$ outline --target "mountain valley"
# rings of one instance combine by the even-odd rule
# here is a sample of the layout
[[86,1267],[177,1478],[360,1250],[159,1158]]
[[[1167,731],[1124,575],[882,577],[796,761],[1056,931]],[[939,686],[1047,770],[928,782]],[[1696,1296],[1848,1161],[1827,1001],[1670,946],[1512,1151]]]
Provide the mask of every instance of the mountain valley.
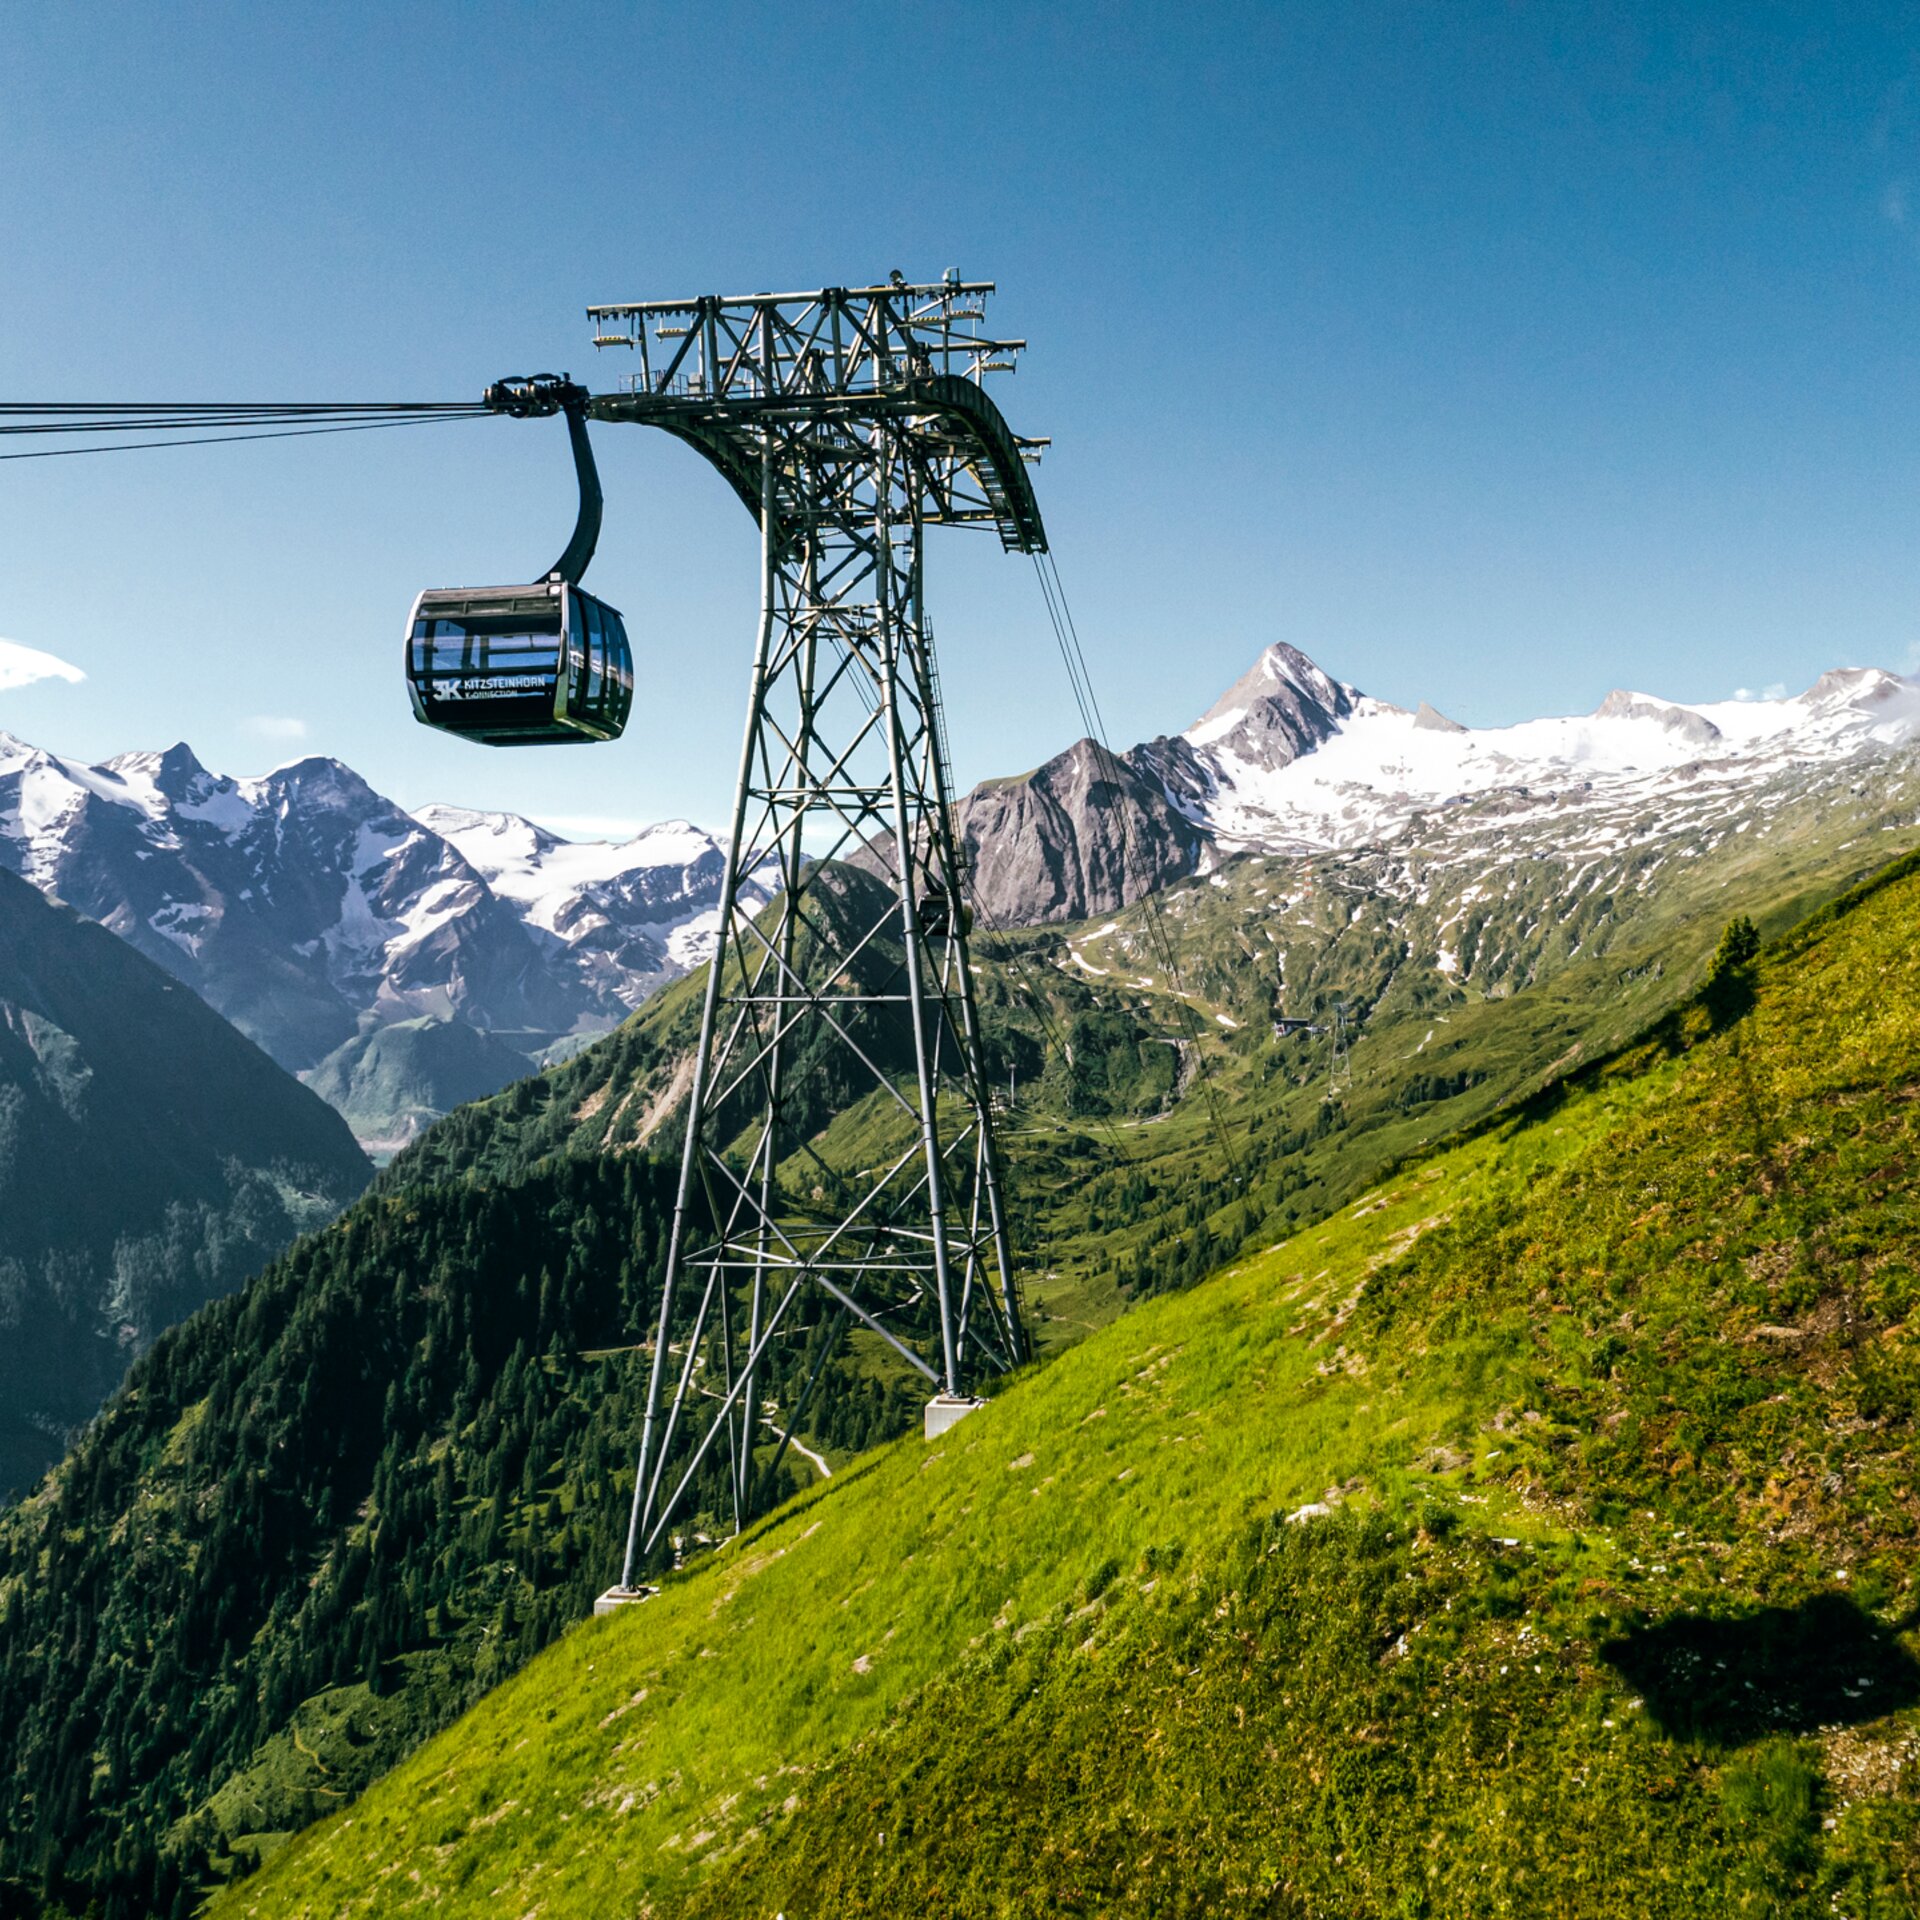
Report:
[[[0,1767],[16,1781],[16,1810],[0,1841],[0,1911],[190,1912],[206,1887],[245,1874],[495,1688],[581,1617],[617,1550],[701,978],[657,984],[619,1028],[522,1079],[517,1044],[448,997],[492,976],[467,951],[486,928],[551,955],[586,918],[657,929],[670,966],[699,960],[696,881],[720,855],[689,828],[642,836],[657,860],[562,842],[511,816],[388,812],[323,767],[281,796],[321,871],[302,928],[347,901],[461,903],[445,943],[364,945],[354,972],[317,966],[349,948],[319,936],[302,991],[341,1018],[359,992],[384,1010],[307,1071],[365,1131],[402,1112],[416,1124],[371,1193],[233,1295],[163,1336],[69,1457],[0,1530]],[[1129,776],[1191,842],[1193,869],[1088,916],[1007,928],[983,905],[973,952],[1034,1324],[1048,1368],[1173,1312],[1196,1341],[1219,1268],[1268,1261],[1371,1189],[1480,1142],[1534,1141],[1571,1081],[1657,1073],[1715,1039],[1707,999],[1714,943],[1742,915],[1776,937],[1915,842],[1920,788],[1902,681],[1851,675],[1753,722],[1761,748],[1698,763],[1617,742],[1688,734],[1687,724],[1628,710],[1556,727],[1557,755],[1588,754],[1584,776],[1514,784],[1511,756],[1336,688],[1342,728],[1378,720],[1405,769],[1414,735],[1446,742],[1446,775],[1395,773],[1392,792],[1343,777],[1273,845],[1228,842],[1187,787]],[[757,1500],[857,1489],[874,1468],[856,1457],[915,1419],[916,1387],[880,1349],[798,1327],[776,1407],[819,1360],[829,1382],[791,1449],[769,1428]],[[798,1152],[782,1180],[851,1179],[902,1145],[883,1100],[848,1101],[853,1083],[830,1047],[796,1066]],[[866,873],[846,867],[820,887],[824,909],[877,928],[890,900]],[[79,818],[30,842],[100,877],[93,841],[125,825]],[[1287,778],[1347,735],[1284,758],[1305,700],[1276,694],[1269,755]],[[186,829],[143,816],[178,872],[219,869]],[[299,819],[302,793],[353,796],[358,826]],[[171,808],[218,814],[221,795],[175,766]],[[860,1043],[902,1066],[909,1036],[876,1012]],[[685,1552],[724,1536],[717,1485]],[[881,979],[900,962],[881,927],[860,962]],[[110,1543],[133,1514],[146,1544],[131,1564]],[[36,767],[15,796],[79,773]],[[237,962],[207,935],[208,978]],[[265,937],[250,899],[232,937]],[[1800,756],[1778,744],[1795,725],[1814,743]],[[1109,852],[1141,844],[1114,819]],[[1317,841],[1302,820],[1345,818]],[[16,798],[11,819],[55,817]]]

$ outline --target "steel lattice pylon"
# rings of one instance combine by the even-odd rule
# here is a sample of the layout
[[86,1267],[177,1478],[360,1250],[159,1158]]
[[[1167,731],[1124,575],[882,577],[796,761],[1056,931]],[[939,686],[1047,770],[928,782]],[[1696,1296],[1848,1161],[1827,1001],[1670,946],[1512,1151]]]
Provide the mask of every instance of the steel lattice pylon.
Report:
[[[955,842],[938,679],[924,601],[924,532],[930,524],[990,524],[1010,551],[1041,552],[1045,534],[1024,466],[1041,442],[1016,439],[979,383],[1023,344],[986,337],[981,324],[990,283],[941,283],[592,308],[597,344],[632,347],[639,367],[621,392],[592,400],[594,418],[657,425],[699,448],[724,474],[761,523],[762,603],[720,916],[685,1110],[685,1141],[621,1583],[625,1594],[717,1457],[725,1463],[735,1529],[751,1514],[754,1440],[772,1423],[764,1389],[777,1344],[807,1329],[814,1356],[804,1389],[779,1413],[790,1436],[843,1328],[863,1326],[926,1377],[938,1406],[957,1409],[979,1371],[1010,1368],[1025,1352],[968,951],[966,880]],[[828,1166],[809,1138],[833,1111],[860,1102],[864,1166]]]

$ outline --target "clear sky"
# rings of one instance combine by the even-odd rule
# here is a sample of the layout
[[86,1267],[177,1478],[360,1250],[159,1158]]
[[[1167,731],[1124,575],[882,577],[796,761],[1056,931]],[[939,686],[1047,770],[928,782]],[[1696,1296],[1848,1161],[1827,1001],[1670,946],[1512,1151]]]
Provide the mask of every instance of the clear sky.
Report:
[[[498,374],[551,368],[611,386],[582,310],[589,302],[934,276],[951,265],[1001,285],[992,318],[1033,345],[995,392],[1017,429],[1056,438],[1035,479],[1116,743],[1184,726],[1276,638],[1370,692],[1481,724],[1591,707],[1615,684],[1691,700],[1808,681],[1833,664],[1920,666],[1920,16],[1911,6],[1361,4],[945,6],[787,1],[770,5],[25,6],[0,14],[0,399],[469,399]],[[87,759],[185,737],[215,769],[246,774],[309,751],[341,756],[398,800],[509,807],[563,823],[725,818],[757,590],[752,522],[699,458],[657,433],[596,429],[610,517],[589,584],[625,610],[638,645],[641,699],[619,747],[493,754],[418,729],[399,683],[399,630],[417,588],[533,574],[563,542],[574,508],[562,427],[493,419],[390,433],[0,464],[0,636],[85,671],[0,689],[0,728]],[[930,584],[960,781],[1032,766],[1078,731],[1031,570],[985,534],[936,533]]]

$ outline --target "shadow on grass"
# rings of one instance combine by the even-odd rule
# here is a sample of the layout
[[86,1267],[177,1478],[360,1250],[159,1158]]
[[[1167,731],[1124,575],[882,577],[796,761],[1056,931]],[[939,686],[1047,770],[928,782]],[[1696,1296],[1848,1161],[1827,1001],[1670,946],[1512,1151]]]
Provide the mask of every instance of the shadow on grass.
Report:
[[1685,1615],[1630,1630],[1600,1646],[1600,1655],[1636,1688],[1663,1733],[1718,1745],[1737,1746],[1772,1734],[1805,1732],[1821,1726],[1865,1722],[1920,1701],[1920,1667],[1891,1632],[1845,1595],[1828,1592],[1792,1608],[1769,1608],[1731,1618]]

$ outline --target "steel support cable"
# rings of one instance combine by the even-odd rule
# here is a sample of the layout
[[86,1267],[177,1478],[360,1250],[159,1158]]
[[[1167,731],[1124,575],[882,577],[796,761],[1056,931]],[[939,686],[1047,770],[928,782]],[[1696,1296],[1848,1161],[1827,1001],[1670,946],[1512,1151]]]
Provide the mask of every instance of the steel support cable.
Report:
[[[1008,956],[1009,976],[1042,1027],[1043,1040],[1065,1059],[1070,1056],[1064,1035],[1054,1019],[1043,989],[1037,990],[1030,957],[1025,952]],[[1010,922],[997,924],[980,903],[971,882],[973,877],[970,866],[962,861],[962,898],[973,910],[985,933],[1006,933],[1016,931]],[[1095,1125],[1106,1133],[1117,1159],[1128,1165],[1134,1159],[1110,1118],[1104,1116],[1093,1117]],[[1069,658],[1069,677],[1073,682],[1077,704],[1084,715],[1087,708]],[[1043,593],[1047,589],[1042,576]]]
[[468,414],[406,414],[350,415],[333,414],[164,416],[159,418],[134,418],[73,422],[0,422],[0,438],[43,437],[78,439],[117,433],[176,433],[188,428],[212,431],[247,430],[326,423],[410,424],[454,417],[477,417],[488,410],[475,408]]
[[220,430],[274,426],[338,426],[359,420],[432,420],[465,419],[493,411],[488,407],[463,407],[459,413],[232,413],[168,413],[97,420],[32,420],[0,419],[0,439],[51,438],[55,440],[80,440],[96,434],[171,434],[188,430]]
[[69,401],[54,402],[0,401],[0,412],[27,413],[182,412],[220,410],[283,411],[364,411],[387,410],[430,411],[480,404],[467,400],[412,399],[371,401],[348,400],[217,402],[209,401],[87,402]]
[[[1055,1021],[1043,987],[1032,970],[1034,962],[1024,950],[1007,956],[1010,978],[1041,1026],[1044,1041],[1064,1059],[1071,1059],[1064,1032]],[[972,884],[972,869],[963,863],[963,899],[971,906],[984,932],[1004,934],[1019,931],[1009,922],[998,924],[980,903]],[[1097,1128],[1105,1132],[1115,1156],[1123,1164],[1132,1165],[1134,1157],[1109,1116],[1088,1116]],[[1074,686],[1076,702],[1084,718],[1089,704],[1081,698],[1081,686],[1068,656],[1069,677]],[[1056,621],[1056,635],[1062,630]],[[1043,593],[1047,586],[1042,575]]]
[[[1235,1185],[1244,1185],[1240,1161],[1219,1110],[1219,1094],[1213,1085],[1213,1074],[1201,1043],[1200,1023],[1194,1017],[1156,893],[1150,888],[1139,897],[1146,911],[1146,923],[1156,941],[1185,1022],[1213,1134]],[[1051,607],[1059,607],[1055,635],[1062,638],[1062,650],[1079,663],[1079,682],[1087,691],[1087,705],[1080,711],[1096,744],[1112,763],[1118,760],[1106,737],[1106,720],[1096,697],[1064,584],[1060,578],[1060,566],[1048,550],[1045,563],[1052,567]],[[1125,869],[1133,860],[1133,831],[1124,806],[1118,809],[1121,840],[1121,883],[1125,884]],[[1041,567],[1041,586],[1046,586],[1046,572]]]
[[492,412],[483,402],[458,402],[194,403],[147,403],[75,404],[0,402],[0,435],[41,434],[61,435],[121,431],[161,431],[183,427],[272,426],[324,421],[443,418]]
[[0,438],[46,437],[64,439],[83,439],[112,434],[178,433],[187,429],[224,432],[307,426],[361,424],[421,424],[452,418],[484,417],[488,409],[474,408],[455,414],[324,414],[200,416],[119,419],[83,422],[0,422]]
[[[490,409],[358,421],[346,424],[284,428],[260,432],[220,433],[152,440],[122,441],[100,444],[0,453],[0,462],[74,456],[112,452],[268,440],[438,424],[492,417]],[[0,426],[0,435],[9,430]]]
[[127,402],[101,403],[0,401],[0,418],[47,422],[112,421],[182,422],[218,418],[262,420],[333,415],[427,415],[489,410],[482,401],[448,401],[359,402],[355,401],[297,402]]
[[264,439],[485,417],[493,410],[480,402],[405,401],[401,402],[120,402],[104,403],[0,401],[0,437],[71,437],[116,434],[171,434],[168,439],[119,441],[109,445],[71,446],[0,455],[0,459],[59,457],[82,453],[136,450],[150,446],[210,444],[225,439]]
[[[1025,954],[1012,961],[1014,983],[1041,1025],[1045,1041],[1065,1058],[1068,1052],[1064,1035],[1055,1021],[1043,992],[1035,992],[1021,976],[1028,974],[1032,963]],[[1131,1164],[1133,1157],[1109,1117],[1090,1117],[1096,1127],[1106,1133],[1116,1158],[1125,1164]],[[983,931],[991,933],[1012,931],[1011,925],[999,926],[980,906],[969,885],[963,894],[981,922]],[[852,682],[860,691],[868,708],[869,717],[861,733],[861,739],[879,718],[879,703],[865,683],[856,677]],[[840,655],[840,667],[835,676],[853,665],[853,660],[840,636],[828,628],[829,638]],[[849,823],[840,843],[844,845],[846,839],[858,835],[864,848],[871,850],[873,844],[860,835],[857,824]],[[886,985],[903,973],[903,966],[894,969]],[[852,752],[851,747],[841,757],[843,762]],[[827,858],[837,857],[838,847]],[[1076,682],[1076,701],[1080,699]]]
[[[1112,767],[1119,761],[1108,743],[1105,724],[1056,563],[1050,551],[1033,555],[1037,577],[1086,732]],[[1209,1121],[1228,1171],[1236,1185],[1244,1185],[1241,1166],[1220,1113],[1217,1091],[1202,1045],[1198,1024],[1188,1000],[1154,889],[1149,888],[1140,896],[1151,937],[1155,939],[1189,1033]],[[1122,844],[1121,887],[1134,860],[1134,840],[1125,806],[1116,809]]]

